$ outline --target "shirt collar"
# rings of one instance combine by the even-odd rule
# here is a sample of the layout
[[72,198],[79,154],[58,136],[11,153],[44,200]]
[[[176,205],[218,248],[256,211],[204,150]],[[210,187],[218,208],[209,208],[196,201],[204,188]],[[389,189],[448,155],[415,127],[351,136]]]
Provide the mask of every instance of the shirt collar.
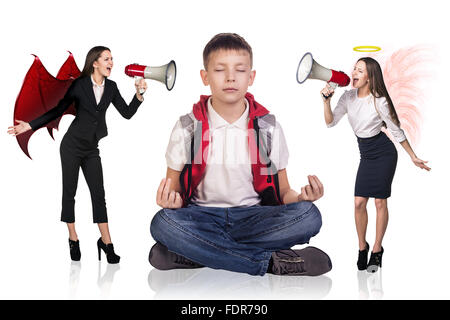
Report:
[[232,123],[229,123],[218,114],[214,109],[211,102],[211,98],[209,98],[207,103],[208,107],[208,117],[210,124],[211,129],[216,129],[224,127],[234,127],[246,130],[248,127],[249,104],[247,100],[248,99],[244,99],[245,103],[245,110],[239,119]]
[[104,87],[105,83],[105,78],[103,78],[103,81],[101,85],[98,85],[94,80],[91,74],[91,81],[93,85],[93,86],[100,87]]

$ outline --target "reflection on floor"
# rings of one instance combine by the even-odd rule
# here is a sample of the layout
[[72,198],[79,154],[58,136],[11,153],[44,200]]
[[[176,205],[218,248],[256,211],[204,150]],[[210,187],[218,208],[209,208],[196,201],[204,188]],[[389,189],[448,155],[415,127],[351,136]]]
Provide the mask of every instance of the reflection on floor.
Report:
[[[332,289],[332,280],[324,275],[317,277],[285,276],[280,276],[269,274],[262,276],[253,276],[246,274],[207,268],[199,269],[181,269],[165,271],[151,269],[147,278],[149,288],[154,292],[154,299],[269,299],[325,299]],[[382,269],[375,273],[369,273],[365,271],[357,271],[358,293],[358,298],[363,300],[374,299],[382,299],[384,294],[382,284]],[[120,270],[120,264],[104,264],[98,263],[97,285],[100,290],[100,298],[109,299],[116,272]],[[71,262],[69,277],[69,299],[76,299],[80,282],[81,262]],[[106,265],[106,270],[102,272]]]
[[[100,289],[101,293],[100,298],[105,299],[109,297],[114,279],[115,274],[120,268],[120,264],[106,264],[106,270],[102,276],[102,265],[100,261],[98,263],[98,267],[97,284]],[[72,261],[70,266],[69,283],[69,299],[77,299],[77,291],[80,280],[81,262],[79,261]]]
[[369,273],[366,271],[357,271],[357,275],[359,292],[359,299],[364,300],[373,299],[378,300],[383,298],[382,277],[382,269],[380,268],[377,272],[373,273]]
[[269,274],[262,276],[253,276],[246,274],[206,268],[200,269],[181,269],[165,271],[154,269],[151,270],[148,276],[148,283],[151,290],[155,292],[155,299],[222,299],[226,298],[239,299],[322,299],[328,294],[332,286],[332,280],[326,276],[312,277],[288,276],[280,276]]

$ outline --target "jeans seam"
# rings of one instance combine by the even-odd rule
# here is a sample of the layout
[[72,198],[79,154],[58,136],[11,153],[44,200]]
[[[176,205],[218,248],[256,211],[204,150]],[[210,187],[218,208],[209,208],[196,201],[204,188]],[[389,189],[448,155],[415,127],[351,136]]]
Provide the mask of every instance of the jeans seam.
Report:
[[270,257],[271,259],[272,252],[265,252],[264,255],[266,256],[264,260],[262,261],[263,263],[261,267],[260,275],[262,276],[266,274],[264,273],[267,273],[269,264]]
[[180,225],[173,220],[169,218],[167,214],[164,211],[164,214],[160,213],[162,219],[163,219],[170,225],[186,234],[191,236],[202,242],[207,244],[228,254],[243,258],[254,263],[258,263],[265,262],[264,260],[255,260],[250,258],[246,256],[241,255],[229,249],[228,249],[218,246],[214,243],[195,234],[190,232],[185,228]]
[[257,234],[251,236],[240,238],[235,241],[239,241],[246,240],[252,238],[258,237],[269,234],[270,233],[284,229],[302,220],[307,216],[312,213],[313,210],[310,210],[314,207],[311,203],[311,207],[302,214],[299,216],[293,219],[288,221],[283,224],[261,232]]

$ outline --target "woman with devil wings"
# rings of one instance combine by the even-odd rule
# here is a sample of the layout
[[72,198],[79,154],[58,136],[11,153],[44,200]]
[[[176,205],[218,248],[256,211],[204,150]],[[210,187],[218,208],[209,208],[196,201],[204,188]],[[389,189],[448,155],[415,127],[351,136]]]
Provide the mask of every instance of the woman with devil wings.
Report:
[[63,114],[74,114],[75,118],[61,142],[60,151],[62,167],[63,188],[61,221],[66,222],[69,230],[69,243],[71,259],[75,261],[80,260],[81,256],[78,237],[75,229],[74,200],[78,181],[79,169],[81,168],[89,188],[92,202],[94,223],[98,224],[101,235],[97,242],[99,260],[103,249],[109,263],[119,263],[120,257],[114,251],[109,231],[106,208],[101,159],[99,155],[98,141],[107,135],[105,116],[106,111],[111,102],[123,117],[129,119],[135,114],[143,99],[141,92],[146,90],[147,86],[144,80],[136,84],[136,93],[129,105],[125,102],[120,93],[115,82],[108,79],[113,66],[113,60],[109,48],[98,46],[91,49],[87,54],[84,67],[81,74],[71,53],[55,78],[48,73],[37,57],[27,74],[15,105],[14,118],[17,124],[8,128],[8,132],[16,137],[21,148],[27,156],[31,158],[28,152],[27,144],[30,137],[39,128],[46,127],[52,137],[52,129],[57,128]]

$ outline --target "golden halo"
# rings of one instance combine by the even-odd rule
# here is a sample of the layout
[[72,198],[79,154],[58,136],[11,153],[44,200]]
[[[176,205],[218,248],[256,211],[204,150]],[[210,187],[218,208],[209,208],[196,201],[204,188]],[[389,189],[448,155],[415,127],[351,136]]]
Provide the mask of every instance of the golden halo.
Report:
[[376,52],[381,50],[381,48],[377,46],[356,46],[358,47],[354,47],[353,50],[359,52]]

